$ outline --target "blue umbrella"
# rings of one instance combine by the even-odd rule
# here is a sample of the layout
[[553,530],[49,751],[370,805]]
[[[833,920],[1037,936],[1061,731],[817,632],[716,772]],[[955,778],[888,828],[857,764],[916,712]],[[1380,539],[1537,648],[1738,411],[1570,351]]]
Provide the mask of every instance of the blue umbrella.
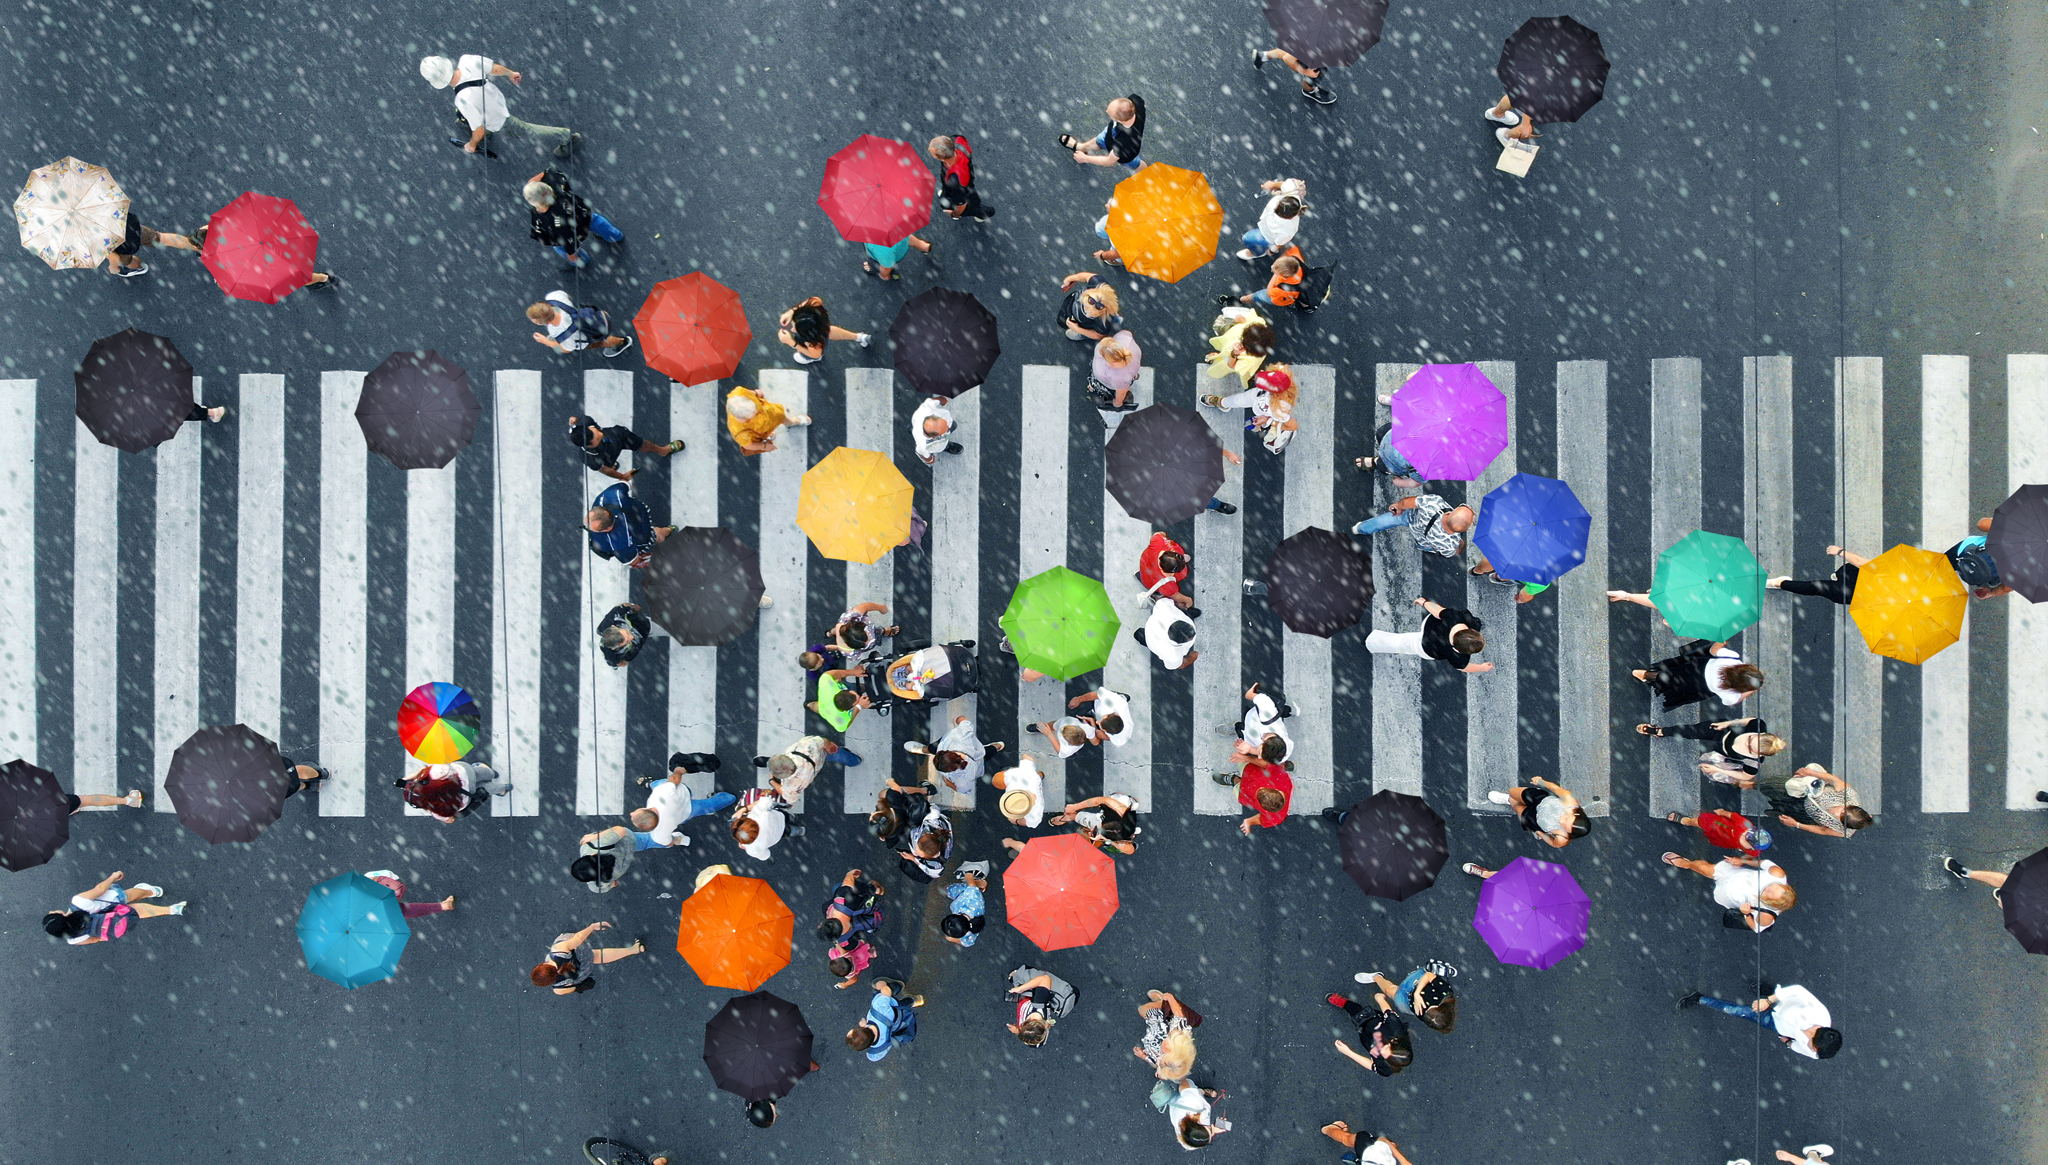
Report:
[[1559,480],[1520,472],[1486,495],[1475,525],[1474,540],[1501,578],[1547,586],[1584,561],[1592,517],[1565,483]]
[[310,890],[296,926],[308,970],[350,989],[393,977],[411,931],[394,890],[352,871],[318,884]]

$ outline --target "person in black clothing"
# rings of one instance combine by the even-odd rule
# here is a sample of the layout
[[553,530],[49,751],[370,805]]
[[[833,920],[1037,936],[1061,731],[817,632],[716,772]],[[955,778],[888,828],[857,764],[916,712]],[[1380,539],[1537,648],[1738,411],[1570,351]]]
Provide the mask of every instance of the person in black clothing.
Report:
[[1373,998],[1376,1011],[1370,1011],[1344,995],[1332,993],[1325,998],[1331,1006],[1342,1009],[1357,1026],[1357,1038],[1365,1053],[1353,1051],[1341,1039],[1334,1041],[1335,1048],[1347,1058],[1382,1076],[1391,1076],[1405,1069],[1412,1061],[1412,1050],[1409,1039],[1407,1022],[1400,1017],[1384,993],[1376,992]]
[[1136,171],[1144,165],[1141,148],[1146,122],[1145,99],[1134,93],[1111,101],[1104,109],[1109,124],[1092,142],[1082,142],[1068,134],[1061,134],[1058,141],[1063,149],[1069,150],[1077,163],[1101,166],[1120,165],[1128,171]]
[[1255,69],[1262,69],[1268,60],[1282,63],[1301,78],[1301,93],[1304,99],[1323,105],[1335,104],[1335,94],[1317,84],[1326,73],[1323,68],[1306,64],[1284,49],[1275,48],[1267,50],[1255,50],[1252,57],[1252,64]]
[[954,219],[969,218],[979,222],[993,217],[994,209],[983,200],[975,188],[972,164],[973,150],[967,138],[962,134],[938,135],[928,143],[928,152],[941,166],[938,200],[940,208]]
[[625,425],[602,426],[589,416],[571,415],[568,419],[567,439],[581,451],[588,468],[616,480],[630,482],[638,472],[618,470],[619,457],[624,453],[630,452],[655,455],[666,458],[685,449],[683,440],[673,440],[665,444],[655,444]]
[[1398,632],[1376,629],[1367,634],[1366,645],[1368,651],[1378,654],[1409,654],[1442,661],[1461,673],[1482,674],[1493,670],[1492,663],[1474,663],[1471,658],[1484,649],[1483,624],[1469,610],[1448,608],[1419,596],[1413,603],[1424,608],[1427,613],[1420,628],[1413,632]]
[[597,632],[602,655],[608,665],[617,668],[629,664],[643,648],[652,628],[650,621],[637,604],[623,603],[612,608],[598,625]]
[[1806,581],[1780,575],[1766,580],[1766,587],[1794,594],[1821,597],[1839,605],[1847,606],[1852,600],[1860,568],[1867,564],[1867,558],[1839,546],[1830,545],[1827,550],[1828,555],[1842,558],[1843,562],[1826,580]]
[[602,215],[591,209],[585,200],[572,192],[567,175],[550,168],[533,176],[524,184],[523,195],[531,214],[531,238],[550,248],[576,268],[582,268],[586,262],[578,252],[581,243],[592,231],[610,245],[624,242],[624,233]]

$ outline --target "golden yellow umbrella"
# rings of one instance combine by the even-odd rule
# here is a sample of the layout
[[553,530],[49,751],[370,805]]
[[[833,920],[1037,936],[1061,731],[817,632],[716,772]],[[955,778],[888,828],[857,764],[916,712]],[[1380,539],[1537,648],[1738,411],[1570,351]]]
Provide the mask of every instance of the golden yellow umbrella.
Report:
[[1109,237],[1128,271],[1174,283],[1207,263],[1216,253],[1223,225],[1223,210],[1202,173],[1160,163],[1150,163],[1119,183],[1106,218]]
[[909,538],[913,487],[885,454],[840,446],[805,472],[801,482],[797,521],[819,552],[827,558],[872,563]]
[[1970,596],[1945,554],[1901,544],[1876,557],[1859,569],[1850,611],[1872,652],[1918,665],[1958,640]]

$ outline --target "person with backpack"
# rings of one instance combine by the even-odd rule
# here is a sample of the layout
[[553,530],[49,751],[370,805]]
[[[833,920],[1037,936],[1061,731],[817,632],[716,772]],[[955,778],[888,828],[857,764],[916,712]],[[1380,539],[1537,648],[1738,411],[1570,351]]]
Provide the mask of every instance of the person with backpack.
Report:
[[425,811],[444,823],[453,823],[457,818],[480,810],[492,796],[506,796],[513,790],[513,784],[488,765],[477,762],[459,761],[426,766],[393,783],[403,790],[402,797],[407,804]]
[[592,553],[601,558],[622,562],[633,568],[643,568],[650,559],[653,547],[675,531],[674,525],[656,526],[647,503],[633,496],[627,483],[619,483],[604,490],[594,499],[586,515],[585,528]]
[[1339,1160],[1346,1165],[1414,1165],[1401,1151],[1395,1141],[1370,1131],[1354,1132],[1346,1121],[1338,1120],[1325,1125],[1319,1130],[1322,1134],[1346,1148],[1348,1152]]
[[2012,587],[2002,584],[1998,566],[1988,547],[1988,533],[1992,519],[1986,517],[1977,524],[1984,533],[1977,533],[1963,539],[1943,552],[1961,580],[1970,589],[1973,597],[1978,600],[2012,594]]
[[878,978],[873,981],[873,992],[866,1015],[845,1035],[845,1043],[852,1050],[863,1052],[871,1063],[883,1060],[898,1045],[914,1041],[918,1027],[916,1011],[925,1004],[924,996],[909,994],[902,980]]
[[1156,595],[1153,599],[1145,627],[1132,630],[1133,638],[1148,649],[1168,670],[1180,670],[1190,666],[1200,657],[1195,647],[1196,627],[1192,617],[1171,598]]
[[1134,93],[1109,101],[1104,110],[1107,120],[1106,128],[1091,141],[1083,142],[1066,133],[1059,134],[1060,148],[1069,152],[1076,163],[1100,166],[1118,165],[1133,173],[1146,164],[1141,155],[1142,139],[1146,126],[1146,105],[1141,95]]
[[957,133],[933,137],[928,144],[928,152],[941,166],[938,195],[938,206],[953,219],[970,218],[983,223],[995,213],[974,188],[973,150],[966,136]]
[[124,872],[116,870],[91,888],[71,898],[67,909],[47,912],[43,920],[43,930],[52,937],[62,938],[68,945],[87,945],[114,940],[124,936],[133,920],[185,914],[188,903],[183,901],[164,906],[150,900],[163,898],[166,892],[160,887],[139,882],[131,890],[121,886]]
[[486,143],[486,134],[510,131],[541,147],[552,149],[555,156],[567,156],[581,136],[568,128],[539,125],[511,116],[503,92],[489,79],[502,76],[515,85],[522,83],[523,75],[490,58],[477,54],[466,54],[452,61],[446,56],[433,55],[422,58],[419,69],[424,80],[435,89],[453,88],[455,109],[467,132],[467,137],[448,139],[466,152],[495,156]]
[[565,355],[596,346],[604,358],[616,358],[634,344],[630,336],[612,334],[610,314],[594,306],[576,304],[566,290],[556,289],[526,309],[526,319],[544,330],[531,333],[535,342]]
[[624,233],[602,214],[593,210],[584,199],[573,193],[568,177],[562,171],[550,168],[529,178],[522,188],[522,196],[530,211],[530,233],[532,238],[551,249],[576,269],[584,268],[586,261],[578,252],[579,245],[591,232],[610,245],[624,242]]
[[[542,962],[532,968],[529,978],[532,985],[550,988],[555,995],[572,995],[595,989],[597,982],[585,966],[580,956],[595,933],[612,929],[612,922],[595,922],[579,931],[558,934]],[[636,938],[632,946],[613,948],[597,948],[590,951],[590,966],[607,965],[647,951],[645,938]]]
[[948,942],[963,948],[973,947],[986,924],[986,894],[991,862],[983,861],[964,862],[957,868],[954,882],[946,887],[945,894],[949,903],[949,912],[941,920],[939,929]]
[[1268,307],[1295,306],[1299,301],[1307,270],[1304,257],[1299,247],[1290,243],[1279,249],[1280,255],[1273,261],[1266,286],[1249,293],[1238,295],[1222,294],[1217,297],[1219,307],[1227,307],[1233,304]]
[[622,471],[618,468],[620,456],[627,453],[653,455],[665,459],[685,449],[685,442],[679,439],[661,445],[648,440],[626,425],[602,426],[588,415],[570,415],[566,435],[570,444],[579,450],[588,469],[622,482],[631,482],[638,470]]
[[878,931],[883,921],[880,899],[887,892],[880,884],[868,879],[862,869],[854,868],[845,874],[822,909],[822,920],[816,932],[820,940],[831,941]]
[[1078,993],[1071,983],[1050,972],[1026,965],[1019,965],[1009,973],[1005,998],[1013,1010],[1011,1021],[1004,1026],[1028,1047],[1042,1047],[1056,1023],[1072,1012],[1078,1000]]

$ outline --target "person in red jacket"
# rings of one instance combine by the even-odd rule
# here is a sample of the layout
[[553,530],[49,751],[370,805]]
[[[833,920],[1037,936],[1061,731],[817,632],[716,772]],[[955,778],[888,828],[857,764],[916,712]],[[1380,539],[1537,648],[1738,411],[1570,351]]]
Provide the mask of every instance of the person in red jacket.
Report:
[[1689,817],[1675,812],[1666,814],[1666,820],[1685,827],[1699,829],[1709,843],[1715,847],[1738,851],[1749,857],[1757,857],[1772,845],[1771,835],[1741,814],[1730,810],[1717,808],[1702,812],[1696,817]]
[[1187,581],[1189,572],[1189,558],[1186,548],[1163,532],[1155,531],[1141,554],[1136,577],[1139,584],[1158,597],[1170,598],[1191,617],[1198,617],[1201,612],[1193,607],[1193,599],[1183,588]]
[[994,209],[983,201],[974,187],[971,144],[963,134],[935,136],[928,144],[928,151],[941,165],[938,199],[940,207],[952,218],[968,217],[982,223],[994,215]]
[[1259,760],[1249,760],[1238,773],[1218,773],[1215,778],[1218,783],[1238,788],[1238,803],[1254,811],[1253,815],[1242,820],[1239,826],[1239,833],[1249,836],[1254,823],[1266,828],[1276,827],[1286,819],[1293,789],[1291,776],[1282,765]]

